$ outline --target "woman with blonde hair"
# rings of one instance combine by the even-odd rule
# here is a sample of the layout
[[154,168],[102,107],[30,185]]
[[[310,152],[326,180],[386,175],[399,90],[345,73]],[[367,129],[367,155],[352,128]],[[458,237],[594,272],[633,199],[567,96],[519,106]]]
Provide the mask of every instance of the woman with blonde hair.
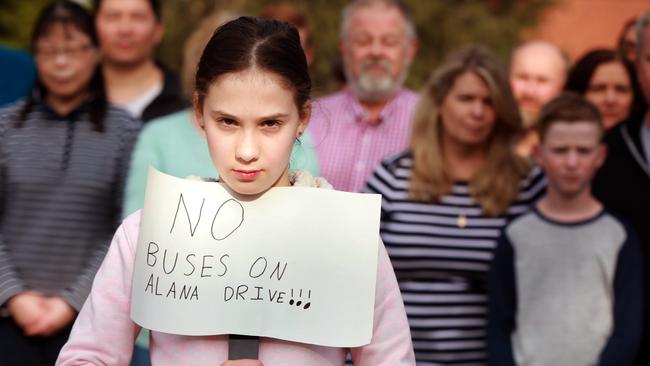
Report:
[[469,47],[455,53],[434,73],[422,92],[414,117],[410,149],[382,162],[368,182],[367,191],[383,195],[381,234],[393,263],[402,292],[410,325],[418,365],[449,364],[461,361],[473,364],[486,364],[486,277],[499,231],[509,219],[528,210],[528,206],[541,194],[545,185],[542,172],[514,153],[513,142],[521,127],[521,121],[502,66],[491,52],[479,47]]

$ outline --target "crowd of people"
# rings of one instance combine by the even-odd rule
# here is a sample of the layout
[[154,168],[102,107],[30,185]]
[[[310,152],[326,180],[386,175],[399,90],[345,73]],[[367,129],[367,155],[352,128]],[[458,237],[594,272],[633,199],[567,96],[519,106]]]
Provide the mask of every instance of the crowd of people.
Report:
[[[178,74],[156,60],[153,53],[165,34],[159,0],[95,0],[91,11],[71,0],[54,0],[41,11],[32,31],[31,54],[0,48],[0,192],[0,347],[5,365],[184,365],[213,364],[225,366],[322,365],[565,365],[649,365],[650,353],[650,228],[644,213],[650,201],[650,10],[624,25],[617,47],[590,50],[575,61],[556,45],[544,40],[529,40],[513,47],[508,66],[484,46],[468,45],[452,53],[435,69],[418,94],[403,85],[420,44],[412,11],[400,0],[352,0],[342,9],[340,35],[341,89],[313,100],[309,66],[315,54],[307,16],[286,3],[272,4],[254,17],[223,11],[207,16],[188,38],[183,51],[183,67]],[[254,200],[270,188],[297,185],[381,195],[379,256],[372,339],[368,345],[347,349],[259,338],[259,360],[228,360],[228,336],[191,337],[144,330],[129,318],[134,257],[149,165],[175,177],[200,176],[226,185],[236,196]]]

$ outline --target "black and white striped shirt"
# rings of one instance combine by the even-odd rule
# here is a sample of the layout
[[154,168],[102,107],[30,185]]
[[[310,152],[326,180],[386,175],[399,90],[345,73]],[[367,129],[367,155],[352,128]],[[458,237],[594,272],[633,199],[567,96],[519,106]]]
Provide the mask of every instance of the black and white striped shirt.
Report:
[[386,246],[398,279],[410,324],[417,364],[421,366],[444,365],[485,365],[487,360],[486,341],[486,316],[487,312],[486,277],[500,231],[510,219],[529,210],[529,205],[541,195],[545,188],[545,179],[539,167],[534,168],[528,177],[522,181],[519,197],[504,216],[490,217],[484,215],[480,207],[469,194],[469,186],[466,182],[453,184],[452,192],[436,203],[414,201],[408,198],[408,187],[412,165],[411,152],[405,152],[386,160],[377,168],[368,183],[366,191],[382,194],[382,211],[381,236]]
[[84,105],[66,116],[58,115],[44,103],[37,101],[21,127],[16,126],[24,101],[0,110],[0,261],[0,304],[4,304],[11,297],[25,290],[32,290],[54,296],[61,296],[76,310],[80,309],[90,289],[94,275],[102,260],[120,216],[123,185],[131,152],[141,124],[119,109],[108,107],[104,121],[104,132],[95,131]]

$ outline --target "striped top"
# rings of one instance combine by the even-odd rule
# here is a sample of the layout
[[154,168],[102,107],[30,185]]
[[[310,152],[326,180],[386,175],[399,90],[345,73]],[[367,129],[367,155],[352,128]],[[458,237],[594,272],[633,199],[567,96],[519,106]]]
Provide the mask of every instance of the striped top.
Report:
[[465,183],[454,183],[451,193],[441,198],[440,203],[416,202],[409,199],[407,190],[412,168],[412,157],[410,152],[404,152],[384,161],[376,170],[368,183],[366,191],[382,194],[382,211],[381,234],[395,270],[405,304],[411,330],[417,362],[419,366],[446,365],[485,365],[487,360],[486,337],[486,316],[487,312],[486,279],[496,242],[501,230],[510,219],[529,210],[529,205],[543,193],[546,183],[541,168],[537,167],[522,182],[518,199],[509,209],[506,215],[499,217],[487,217],[469,194],[469,185]]
[[80,309],[89,293],[94,275],[101,262],[120,217],[120,202],[131,150],[141,124],[120,110],[108,106],[104,122],[104,132],[95,131],[84,105],[66,116],[60,116],[43,103],[37,102],[27,116],[22,127],[15,127],[25,102],[21,101],[0,110],[0,191],[2,196],[0,220],[0,304],[4,304],[11,297],[25,290],[32,290],[53,296],[61,296],[76,310]]
[[314,102],[309,128],[319,161],[320,173],[338,190],[360,192],[372,171],[383,159],[408,147],[411,130],[411,119],[418,97],[414,92],[402,88],[384,108],[380,115],[378,124],[370,124],[364,108],[350,90],[344,90]]

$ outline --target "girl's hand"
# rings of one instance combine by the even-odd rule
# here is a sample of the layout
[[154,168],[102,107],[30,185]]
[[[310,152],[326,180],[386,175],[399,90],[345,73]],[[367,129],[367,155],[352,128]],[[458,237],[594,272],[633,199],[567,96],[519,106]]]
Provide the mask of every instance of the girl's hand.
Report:
[[222,366],[263,366],[262,362],[258,360],[247,359],[244,359],[240,360],[234,360],[225,361],[225,362],[220,365]]

